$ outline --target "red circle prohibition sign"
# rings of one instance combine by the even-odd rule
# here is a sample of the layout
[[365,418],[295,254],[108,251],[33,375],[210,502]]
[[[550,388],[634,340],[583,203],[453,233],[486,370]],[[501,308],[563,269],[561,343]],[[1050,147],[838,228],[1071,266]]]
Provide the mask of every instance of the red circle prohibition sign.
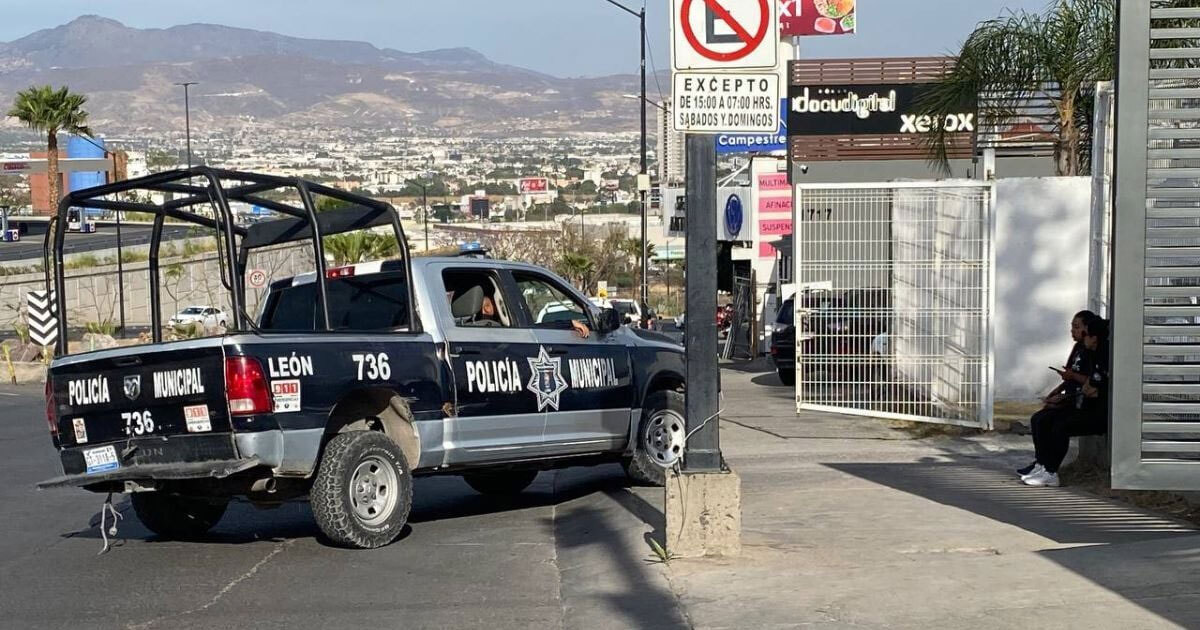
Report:
[[770,10],[767,0],[757,0],[760,6],[762,18],[757,32],[752,36],[721,4],[721,0],[701,0],[734,31],[736,35],[745,45],[737,50],[724,53],[716,52],[705,47],[696,36],[689,18],[693,0],[683,0],[679,17],[685,37],[695,51],[708,59],[726,62],[741,59],[756,50],[763,41],[770,28]]

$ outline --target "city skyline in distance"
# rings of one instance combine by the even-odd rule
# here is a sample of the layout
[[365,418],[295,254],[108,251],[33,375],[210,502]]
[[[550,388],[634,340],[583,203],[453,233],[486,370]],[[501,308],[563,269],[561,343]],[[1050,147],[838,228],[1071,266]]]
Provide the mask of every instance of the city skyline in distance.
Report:
[[[64,25],[82,15],[94,14],[117,20],[128,26],[143,29],[202,23],[266,31],[303,38],[368,42],[376,47],[416,52],[450,48],[472,48],[496,63],[513,65],[559,77],[585,77],[636,73],[638,65],[637,20],[602,0],[510,0],[500,3],[481,0],[459,0],[451,11],[445,3],[389,2],[382,0],[350,0],[334,5],[261,0],[252,3],[216,0],[199,3],[164,3],[153,0],[58,0],[53,3],[16,3],[5,8],[5,19],[0,25],[0,42],[11,42],[41,30]],[[915,11],[912,4],[859,0],[859,32],[852,37],[804,38],[801,52],[806,58],[935,55],[953,52],[978,21],[995,17],[1009,10],[1043,10],[1047,0],[976,0],[970,3],[942,0],[934,10]],[[646,4],[652,69],[669,70],[667,14],[671,0],[649,0]],[[619,0],[634,9],[640,8],[640,1]]]

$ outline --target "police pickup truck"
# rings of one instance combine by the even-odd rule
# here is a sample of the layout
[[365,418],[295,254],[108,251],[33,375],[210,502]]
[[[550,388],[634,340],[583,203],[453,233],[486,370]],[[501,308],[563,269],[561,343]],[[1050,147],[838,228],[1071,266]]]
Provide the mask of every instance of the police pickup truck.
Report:
[[[96,492],[128,492],[138,518],[162,538],[194,539],[214,527],[235,495],[266,506],[308,495],[318,527],[335,544],[366,549],[384,545],[397,538],[409,515],[415,475],[461,475],[478,493],[503,495],[521,492],[545,469],[620,461],[638,482],[662,484],[665,467],[680,456],[684,439],[684,351],[664,337],[622,326],[615,311],[597,309],[567,282],[538,266],[479,258],[411,258],[391,206],[306,182],[201,167],[73,193],[62,203],[80,207],[113,207],[113,193],[172,191],[213,209],[207,214],[180,205],[136,203],[136,210],[190,220],[215,230],[223,259],[222,282],[230,289],[233,323],[218,337],[163,342],[157,320],[161,305],[152,283],[156,343],[69,355],[62,339],[47,380],[47,418],[65,473],[42,486],[78,486]],[[317,249],[315,271],[271,282],[253,318],[246,311],[246,254],[256,248],[300,241]],[[328,268],[321,239],[354,227],[392,226],[400,245],[401,259]],[[229,201],[264,202],[287,218],[241,227],[227,213]],[[57,291],[58,313],[66,313],[62,261],[63,222],[58,220],[46,242],[55,260],[48,282]],[[259,195],[267,189],[298,190],[303,204],[290,205]],[[318,214],[313,211],[317,194],[336,198],[348,207]],[[151,251],[151,276],[157,281],[157,228]]]

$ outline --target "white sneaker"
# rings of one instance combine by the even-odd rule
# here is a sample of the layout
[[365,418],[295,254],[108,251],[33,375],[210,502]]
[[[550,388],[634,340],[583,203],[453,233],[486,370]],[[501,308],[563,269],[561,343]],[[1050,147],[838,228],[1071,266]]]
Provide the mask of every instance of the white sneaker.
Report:
[[1022,481],[1041,474],[1045,472],[1045,468],[1042,464],[1038,463],[1030,472],[1026,474],[1021,476]]
[[1039,487],[1059,487],[1060,483],[1059,476],[1055,473],[1051,473],[1043,470],[1037,474],[1023,478],[1023,483],[1030,486]]

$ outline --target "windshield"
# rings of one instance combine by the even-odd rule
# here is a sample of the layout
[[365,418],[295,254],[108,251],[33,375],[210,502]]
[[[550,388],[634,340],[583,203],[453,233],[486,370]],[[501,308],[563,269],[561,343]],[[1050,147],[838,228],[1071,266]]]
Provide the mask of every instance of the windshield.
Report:
[[778,312],[776,322],[778,324],[791,326],[794,325],[795,310],[794,305],[794,299],[790,298],[781,305],[781,306]]
[[181,314],[189,315],[196,314],[203,314],[203,308],[199,307],[189,307],[182,310]]

